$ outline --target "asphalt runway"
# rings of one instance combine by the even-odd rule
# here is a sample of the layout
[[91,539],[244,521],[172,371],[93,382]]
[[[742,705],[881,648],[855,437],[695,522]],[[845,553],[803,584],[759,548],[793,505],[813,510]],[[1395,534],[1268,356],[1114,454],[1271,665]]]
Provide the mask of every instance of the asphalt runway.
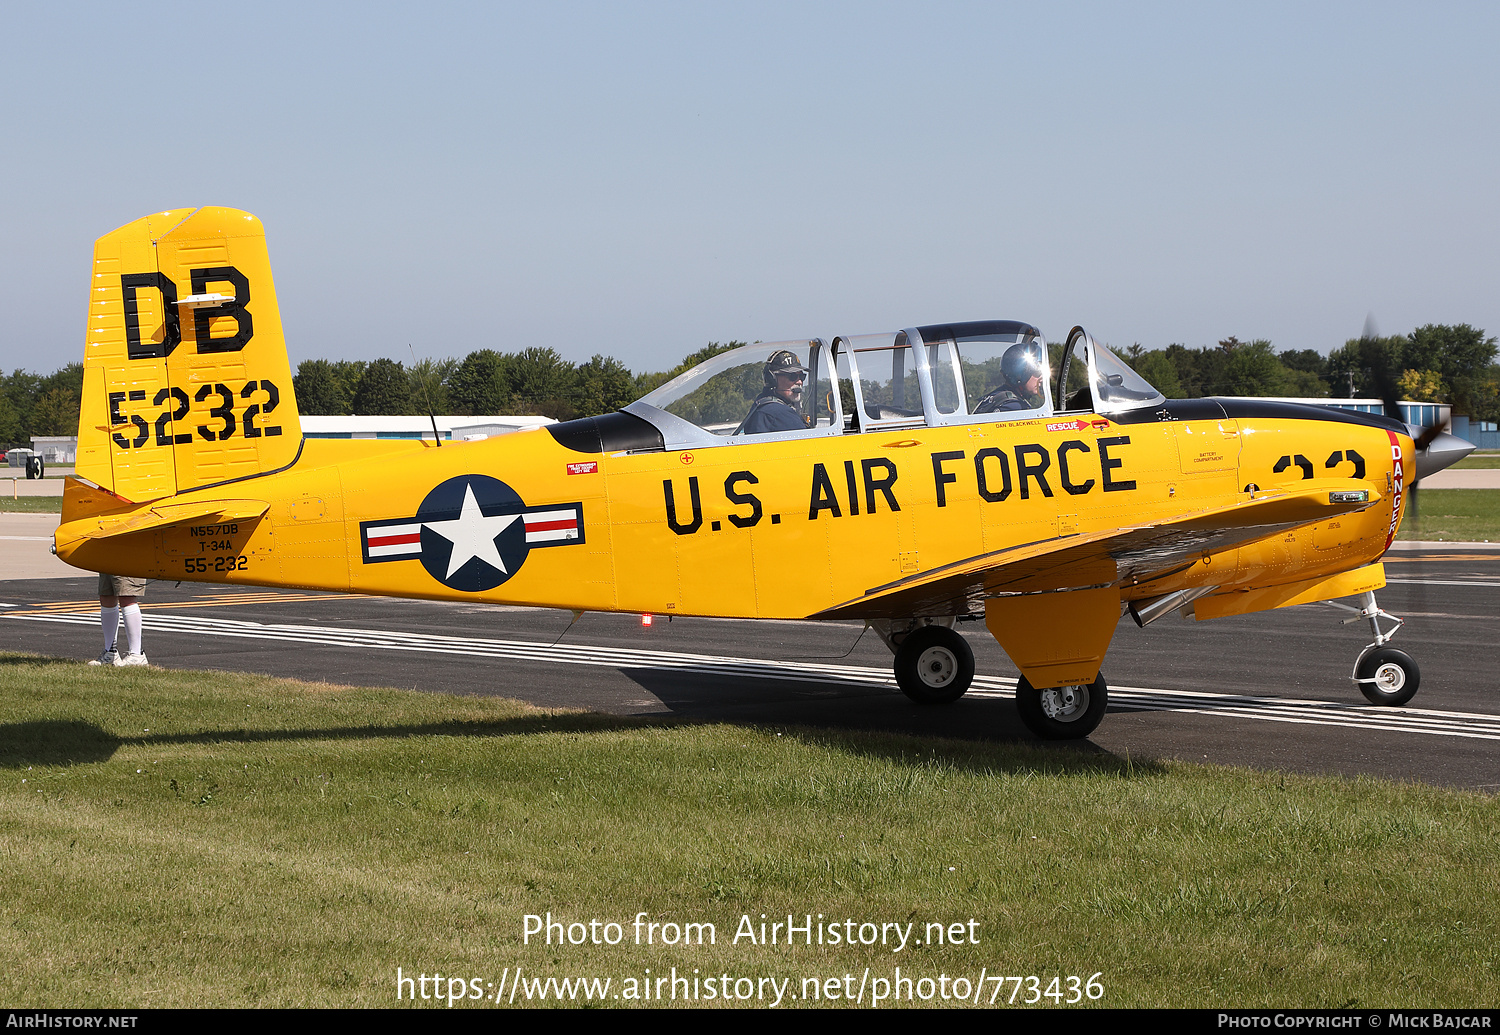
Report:
[[[147,593],[145,649],[153,664],[167,667],[248,671],[326,682],[513,697],[543,706],[738,723],[867,728],[982,739],[1032,741],[1010,701],[1016,671],[979,622],[960,626],[976,653],[978,676],[969,695],[953,706],[919,709],[896,691],[886,648],[859,624],[661,618],[645,628],[637,615],[587,614],[571,627],[567,612],[156,582]],[[1111,687],[1111,711],[1090,741],[1058,748],[1194,760],[1299,772],[1378,776],[1487,790],[1500,790],[1500,685],[1494,660],[1500,637],[1500,553],[1464,549],[1395,551],[1387,557],[1389,586],[1377,595],[1383,607],[1408,620],[1394,641],[1421,665],[1423,686],[1409,708],[1368,706],[1348,678],[1355,657],[1369,638],[1366,624],[1341,625],[1347,614],[1322,604],[1201,623],[1171,615],[1142,630],[1123,618],[1104,668]],[[0,581],[0,646],[82,659],[97,655],[100,639],[93,576]]]

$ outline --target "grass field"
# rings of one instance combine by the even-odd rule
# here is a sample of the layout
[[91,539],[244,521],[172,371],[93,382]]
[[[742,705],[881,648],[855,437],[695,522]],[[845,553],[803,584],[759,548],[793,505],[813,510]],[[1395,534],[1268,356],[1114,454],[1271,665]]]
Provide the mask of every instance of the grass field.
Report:
[[1468,469],[1500,469],[1500,453],[1492,452],[1485,452],[1471,454],[1453,465],[1451,469],[1459,470]]
[[1408,507],[1397,538],[1404,540],[1447,541],[1477,541],[1500,542],[1500,489],[1433,489],[1423,488],[1418,491],[1416,508]]
[[[1093,976],[1100,1006],[1480,1006],[1500,1000],[1495,894],[1500,858],[1500,806],[1494,798],[1431,788],[1123,759],[1092,752],[823,731],[638,722],[590,715],[542,713],[508,701],[302,684],[245,675],[105,669],[0,655],[0,895],[4,916],[0,999],[30,1006],[397,1006],[396,973],[471,979],[458,993],[489,995],[508,978],[611,978],[606,1003],[628,1006],[646,976],[718,977],[787,980],[785,996],[854,992],[869,973],[865,1002],[901,969],[912,995],[979,986],[980,1001],[1079,998]],[[790,913],[818,924],[909,924],[916,940],[938,921],[961,945],[758,945],[762,913],[773,923]],[[524,916],[550,913],[555,921],[619,923],[620,945],[523,944]],[[715,945],[633,945],[636,915],[649,924],[714,923]],[[747,916],[758,941],[733,940]],[[1039,978],[995,984],[993,975]]]
[[62,496],[22,496],[14,499],[0,496],[0,513],[61,513]]

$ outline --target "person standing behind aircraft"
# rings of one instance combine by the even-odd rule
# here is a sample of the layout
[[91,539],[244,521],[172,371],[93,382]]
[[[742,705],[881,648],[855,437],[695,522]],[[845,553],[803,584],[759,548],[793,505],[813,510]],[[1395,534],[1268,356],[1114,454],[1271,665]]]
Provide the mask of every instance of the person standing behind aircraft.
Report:
[[[144,666],[148,664],[147,658],[141,651],[141,615],[138,600],[144,595],[146,580],[107,575],[100,573],[98,583],[101,611],[101,627],[104,639],[104,650],[98,659],[88,662],[92,666],[112,666],[123,667]],[[122,617],[125,630],[126,650],[122,655],[117,649],[118,630]]]
[[974,413],[1006,412],[1037,408],[1041,402],[1041,382],[1043,371],[1040,346],[1023,343],[1014,345],[1005,352],[1001,366],[1002,379],[1000,385],[989,390],[975,408]]
[[764,369],[765,387],[754,402],[741,427],[743,434],[750,435],[787,431],[800,431],[806,428],[800,409],[807,369],[801,365],[797,355],[789,350],[778,350],[769,357]]

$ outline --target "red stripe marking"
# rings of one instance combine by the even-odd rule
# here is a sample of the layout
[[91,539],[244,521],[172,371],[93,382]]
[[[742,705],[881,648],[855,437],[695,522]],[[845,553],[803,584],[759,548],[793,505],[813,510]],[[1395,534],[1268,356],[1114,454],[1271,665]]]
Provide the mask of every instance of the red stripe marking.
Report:
[[1403,515],[1406,461],[1404,451],[1401,446],[1400,440],[1395,432],[1387,430],[1392,452],[1392,477],[1393,487],[1391,516],[1384,548],[1389,551]]
[[372,547],[398,545],[419,544],[421,540],[420,532],[407,534],[384,536],[379,537],[372,535],[368,537],[368,545]]
[[544,522],[534,522],[528,519],[525,524],[528,532],[559,530],[576,528],[576,519],[555,520]]

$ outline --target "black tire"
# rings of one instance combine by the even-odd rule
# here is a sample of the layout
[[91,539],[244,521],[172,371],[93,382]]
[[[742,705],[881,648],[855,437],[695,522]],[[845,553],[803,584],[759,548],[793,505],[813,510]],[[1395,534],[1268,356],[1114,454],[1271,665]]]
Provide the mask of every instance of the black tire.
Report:
[[1016,691],[1017,711],[1024,724],[1038,737],[1051,740],[1086,738],[1099,726],[1107,710],[1108,688],[1101,672],[1091,684],[1036,690],[1024,676],[1020,678]]
[[1356,662],[1355,673],[1361,692],[1370,703],[1385,706],[1399,706],[1408,702],[1419,689],[1420,673],[1416,662],[1403,651],[1386,647],[1375,647],[1365,651]]
[[897,681],[902,691],[914,702],[921,705],[938,705],[951,703],[962,697],[972,682],[975,666],[972,650],[960,634],[943,626],[928,625],[919,628],[908,634],[897,649],[894,666]]

